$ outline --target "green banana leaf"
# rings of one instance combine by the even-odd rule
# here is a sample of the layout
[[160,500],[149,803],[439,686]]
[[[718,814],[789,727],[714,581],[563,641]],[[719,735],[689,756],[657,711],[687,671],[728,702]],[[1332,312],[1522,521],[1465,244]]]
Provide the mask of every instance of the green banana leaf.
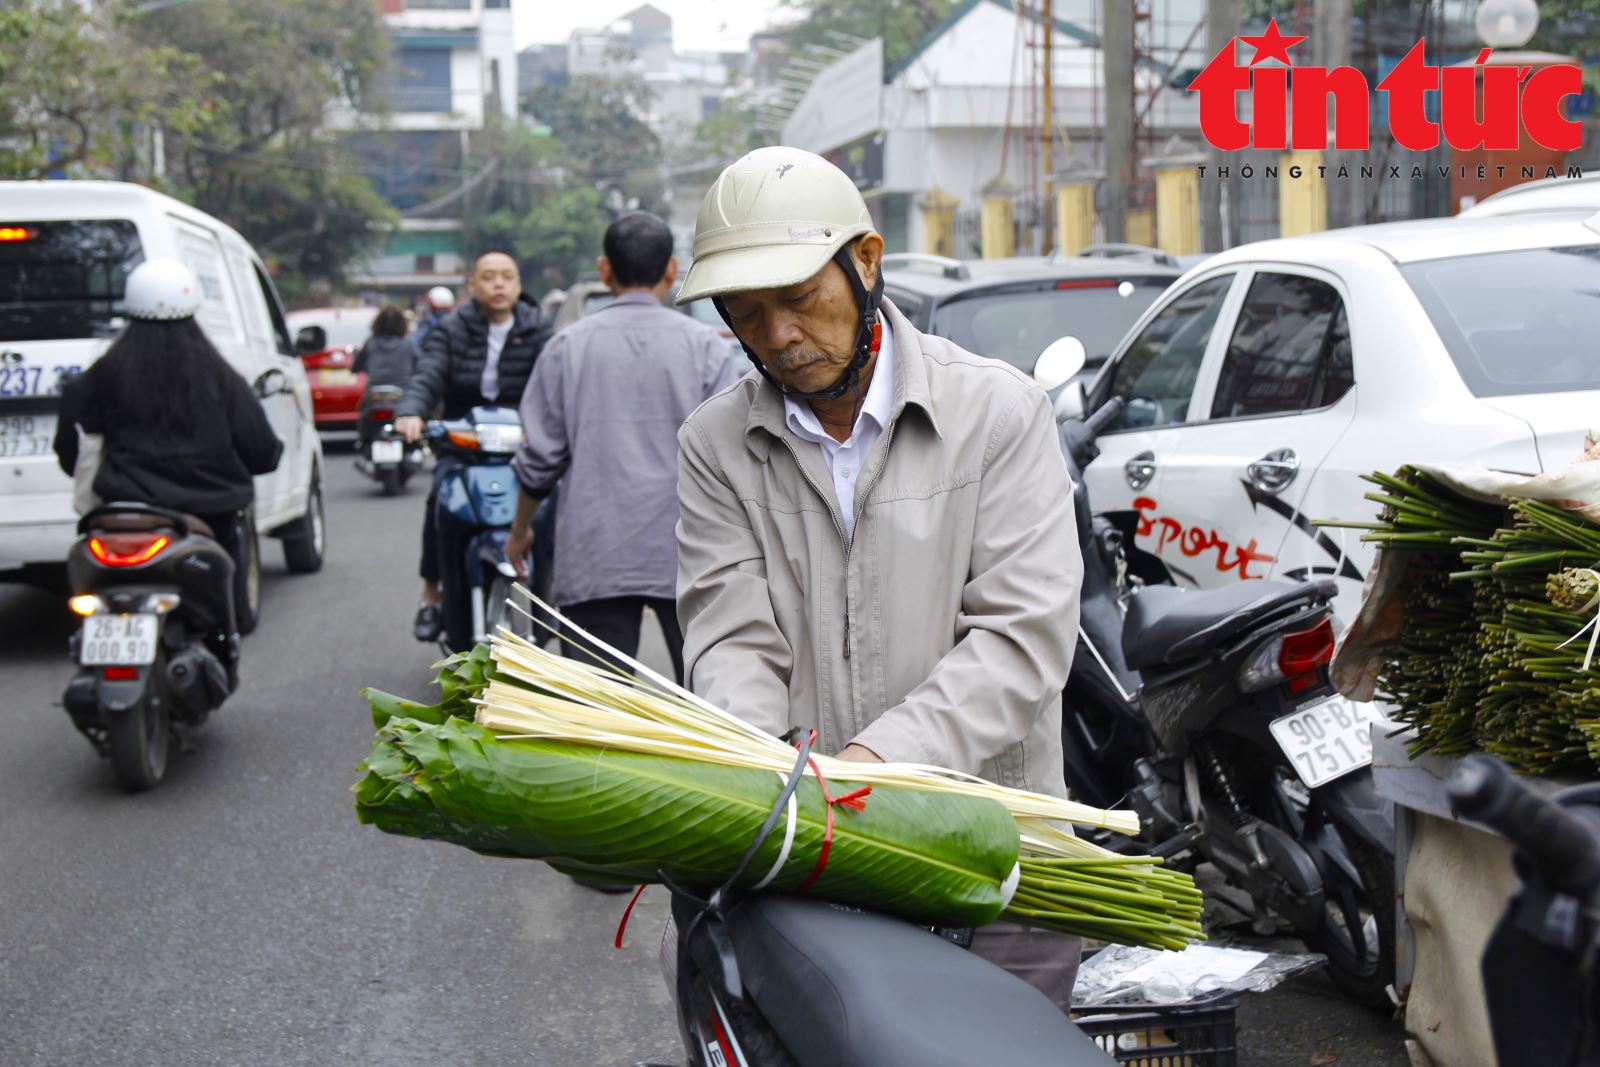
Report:
[[480,643],[470,651],[454,654],[433,665],[438,672],[433,681],[441,689],[441,700],[433,705],[425,705],[372,688],[363,689],[362,694],[369,702],[374,728],[382,729],[391,719],[411,719],[437,726],[452,716],[472,720],[476,710],[472,701],[486,689],[490,681],[498,677],[492,661],[492,651],[489,645]]
[[[387,717],[355,790],[358,819],[388,832],[448,841],[488,854],[540,859],[566,871],[634,883],[659,881],[659,871],[685,886],[713,887],[727,880],[766,819],[784,783],[777,774],[540,739],[501,739],[471,723],[451,716],[438,723]],[[859,812],[836,804],[829,862],[809,892],[819,898],[881,910],[931,925],[972,926],[994,921],[1002,909],[1002,885],[1017,864],[1019,841],[1015,820],[1003,805],[989,799],[879,786]],[[816,866],[824,838],[828,807],[814,777],[807,775],[797,788],[798,820],[791,853],[769,889],[797,891]],[[767,875],[782,849],[785,821],[781,818],[738,882],[748,889]],[[829,783],[833,796],[852,788],[846,783]]]

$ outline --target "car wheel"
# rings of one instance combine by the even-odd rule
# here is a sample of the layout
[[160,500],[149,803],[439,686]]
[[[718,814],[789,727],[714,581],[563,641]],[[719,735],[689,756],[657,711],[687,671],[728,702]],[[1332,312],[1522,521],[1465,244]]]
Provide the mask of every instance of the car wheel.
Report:
[[300,574],[315,573],[321,569],[324,561],[326,542],[326,527],[320,478],[314,474],[307,509],[304,516],[294,522],[283,536],[283,546],[286,565],[290,572]]
[[259,536],[256,526],[254,509],[250,508],[245,511],[240,520],[239,539],[239,552],[234,575],[233,597],[235,609],[235,624],[238,634],[245,635],[256,631],[259,622],[261,603],[261,566]]

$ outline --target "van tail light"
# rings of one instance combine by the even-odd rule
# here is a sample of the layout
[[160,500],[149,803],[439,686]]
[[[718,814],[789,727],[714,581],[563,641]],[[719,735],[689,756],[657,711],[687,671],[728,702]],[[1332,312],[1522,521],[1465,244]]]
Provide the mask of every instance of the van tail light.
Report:
[[1068,290],[1114,288],[1119,284],[1116,279],[1106,278],[1098,279],[1066,279],[1057,281],[1054,285],[1055,290]]
[[1319,683],[1321,668],[1331,662],[1336,646],[1331,620],[1325,617],[1309,629],[1278,635],[1263,643],[1240,668],[1236,680],[1242,692],[1255,692],[1282,682],[1287,684],[1291,694],[1297,694]]
[[143,565],[153,559],[172,543],[170,537],[161,534],[145,533],[118,532],[100,534],[90,538],[88,542],[89,549],[94,558],[103,565],[111,567],[130,567]]

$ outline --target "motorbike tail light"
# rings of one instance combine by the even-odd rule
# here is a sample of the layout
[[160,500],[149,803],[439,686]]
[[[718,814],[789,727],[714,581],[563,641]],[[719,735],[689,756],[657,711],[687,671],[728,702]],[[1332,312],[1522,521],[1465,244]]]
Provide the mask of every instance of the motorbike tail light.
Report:
[[105,566],[116,567],[127,567],[143,565],[151,560],[172,543],[167,535],[147,533],[117,532],[101,534],[90,538],[88,542],[89,550],[96,560]]
[[1292,679],[1296,676],[1314,672],[1322,666],[1331,662],[1336,647],[1331,621],[1325,618],[1309,630],[1284,635],[1278,654],[1278,665],[1285,675]]
[[98,596],[91,594],[82,594],[71,597],[68,602],[70,610],[75,614],[84,617],[92,616],[104,610],[104,604]]
[[392,422],[394,415],[393,410],[385,408],[376,408],[369,412],[370,418],[374,421],[384,423]]
[[1319,669],[1331,661],[1335,646],[1331,621],[1325,618],[1309,629],[1275,636],[1261,644],[1239,669],[1235,680],[1243,693],[1255,692],[1280,683],[1287,683],[1291,693],[1299,693],[1316,685],[1320,678]]
[[106,681],[134,681],[138,679],[139,668],[130,666],[115,666],[113,667],[104,667],[102,675]]
[[447,436],[451,444],[459,448],[476,452],[479,448],[479,442],[476,433],[469,431],[450,431]]
[[20,226],[0,226],[0,242],[9,243],[23,242],[31,240],[33,235],[28,228]]

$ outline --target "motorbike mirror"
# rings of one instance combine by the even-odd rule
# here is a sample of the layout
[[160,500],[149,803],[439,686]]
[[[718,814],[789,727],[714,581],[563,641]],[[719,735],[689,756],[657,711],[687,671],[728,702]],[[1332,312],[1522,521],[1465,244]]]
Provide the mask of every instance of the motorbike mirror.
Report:
[[328,347],[326,332],[322,327],[313,325],[301,328],[296,335],[295,346],[296,353],[302,356],[322,351]]
[[273,396],[291,391],[287,378],[282,371],[275,369],[269,369],[262,374],[253,382],[253,391],[258,400],[265,400]]
[[1081,340],[1072,336],[1065,336],[1052,343],[1043,351],[1034,365],[1033,378],[1047,390],[1052,392],[1073,378],[1088,362],[1087,351]]
[[1087,409],[1087,395],[1083,381],[1071,381],[1057,394],[1053,406],[1054,418],[1059,423],[1083,417]]

